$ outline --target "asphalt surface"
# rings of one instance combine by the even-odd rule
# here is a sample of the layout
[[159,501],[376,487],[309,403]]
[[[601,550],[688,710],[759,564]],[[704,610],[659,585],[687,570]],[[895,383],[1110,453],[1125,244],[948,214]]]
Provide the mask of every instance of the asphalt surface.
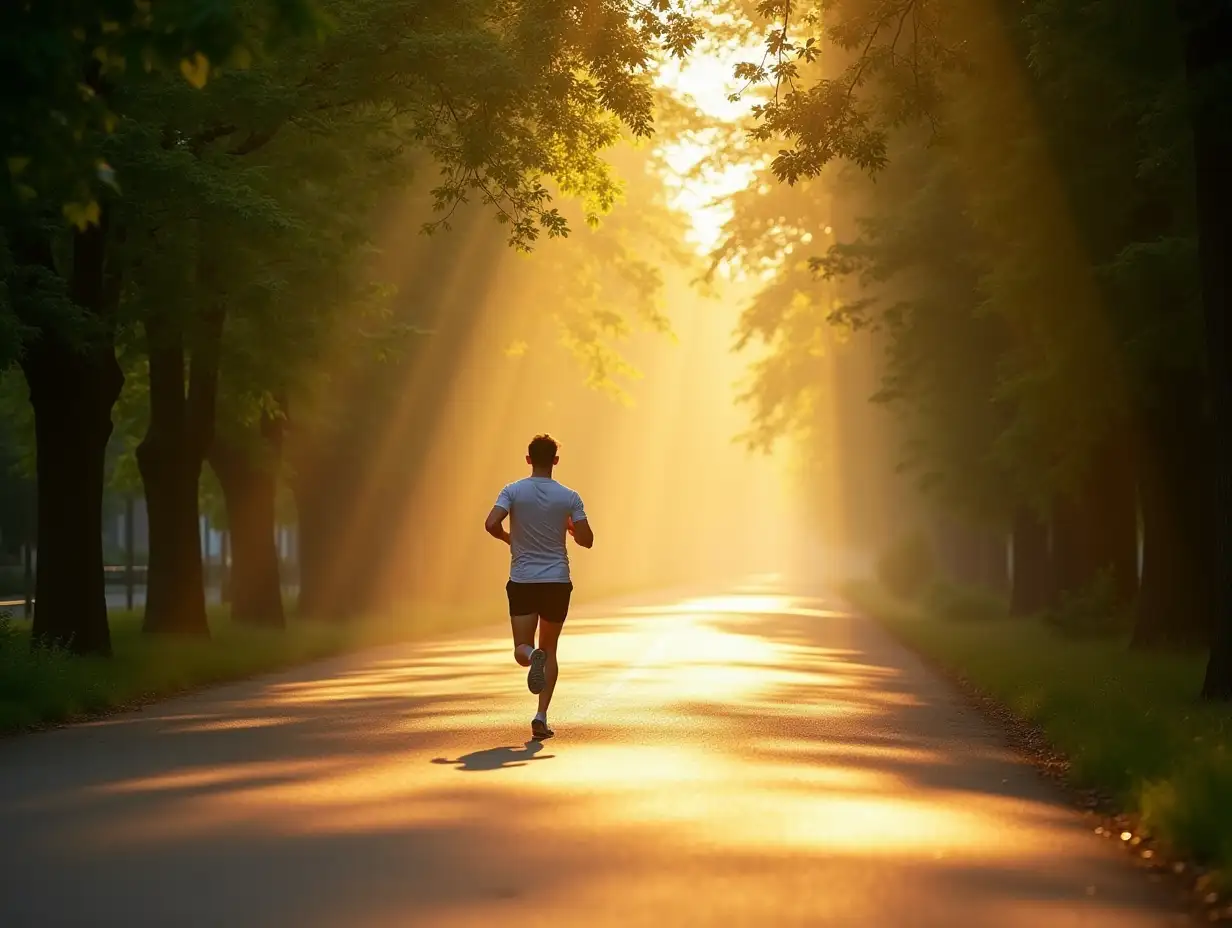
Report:
[[845,615],[822,597],[793,596],[764,583],[694,595],[655,596],[576,611],[562,637],[562,676],[551,717],[558,737],[541,745],[525,743],[534,705],[502,627],[356,655],[200,694],[87,725],[0,742],[0,926],[216,926],[266,928],[328,926],[594,926],[906,926],[1026,928],[1149,928],[1185,924],[1155,885],[1004,747],[1001,736],[870,621]]

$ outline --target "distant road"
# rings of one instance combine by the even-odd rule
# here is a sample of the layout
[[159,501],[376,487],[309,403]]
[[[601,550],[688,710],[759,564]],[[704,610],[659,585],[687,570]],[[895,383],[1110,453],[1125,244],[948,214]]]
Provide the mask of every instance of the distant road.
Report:
[[533,705],[503,626],[359,654],[214,690],[84,726],[0,741],[0,926],[206,928],[570,928],[1158,928],[1185,923],[1112,841],[1101,839],[956,694],[870,622],[835,611],[833,603],[764,584],[578,608],[562,636],[560,692],[551,716],[558,736],[544,745],[525,744]]

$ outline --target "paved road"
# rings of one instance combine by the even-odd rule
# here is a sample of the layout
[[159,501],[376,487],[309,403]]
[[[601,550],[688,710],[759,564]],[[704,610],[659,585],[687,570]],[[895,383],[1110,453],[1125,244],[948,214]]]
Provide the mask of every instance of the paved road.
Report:
[[565,634],[555,740],[541,746],[522,744],[532,704],[501,628],[341,659],[85,726],[0,743],[0,926],[202,926],[236,928],[536,926],[758,926],[919,926],[923,928],[1154,928],[1181,923],[1121,854],[1055,801],[1047,785],[1005,753],[997,736],[873,624],[834,611],[824,599],[786,596],[772,586],[754,585],[701,597],[660,597],[578,611]]

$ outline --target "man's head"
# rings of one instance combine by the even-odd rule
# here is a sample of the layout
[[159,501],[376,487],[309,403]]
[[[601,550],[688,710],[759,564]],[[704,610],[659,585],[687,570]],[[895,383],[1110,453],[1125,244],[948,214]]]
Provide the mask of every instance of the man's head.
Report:
[[558,463],[558,443],[549,435],[545,433],[536,435],[528,445],[527,463],[537,470],[549,470]]

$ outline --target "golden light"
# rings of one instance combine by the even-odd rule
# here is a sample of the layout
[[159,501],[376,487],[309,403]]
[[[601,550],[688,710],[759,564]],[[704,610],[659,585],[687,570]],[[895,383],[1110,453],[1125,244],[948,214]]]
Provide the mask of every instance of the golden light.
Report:
[[[690,217],[691,225],[689,240],[701,255],[709,254],[719,242],[724,224],[731,218],[731,209],[724,198],[748,186],[756,172],[752,164],[722,161],[724,141],[718,131],[702,129],[686,137],[662,145],[659,151],[669,171],[664,181],[671,193],[670,204]],[[754,50],[729,43],[704,54],[695,55],[683,63],[673,61],[662,70],[661,84],[696,107],[699,112],[722,128],[729,128],[748,115],[749,103],[729,98],[743,88],[733,76],[734,65],[753,56]]]
[[[602,840],[606,857],[651,853],[665,861],[694,847],[715,855],[823,854],[829,859],[931,860],[944,857],[1018,864],[1052,854],[1051,844],[1034,845],[1028,829],[1007,843],[1000,824],[1047,811],[996,795],[951,793],[943,783],[923,788],[910,772],[950,762],[898,730],[902,716],[922,704],[896,698],[897,671],[864,662],[859,620],[809,600],[732,594],[729,598],[683,601],[687,609],[666,608],[654,618],[607,609],[581,609],[565,652],[571,686],[558,697],[575,737],[568,746],[498,747],[469,759],[464,748],[506,736],[520,675],[493,673],[494,662],[509,649],[504,636],[471,635],[417,649],[412,659],[356,660],[356,670],[330,680],[274,685],[244,710],[287,725],[269,735],[291,752],[283,759],[221,763],[128,780],[94,792],[115,801],[138,797],[160,804],[161,813],[109,824],[104,835],[78,825],[74,840],[86,847],[100,841],[117,852],[226,835],[315,842],[332,835],[402,835],[475,825],[490,832],[489,844],[506,831],[531,828],[542,842]],[[834,652],[762,636],[757,624],[762,614],[773,616],[782,630],[832,614],[854,649]],[[300,743],[325,746],[339,724],[355,739],[347,752],[298,756]],[[489,770],[484,754],[505,772],[457,787],[458,772]],[[194,726],[195,720],[169,717],[163,724],[167,736]],[[628,725],[637,722],[637,750],[628,746]],[[741,718],[746,713],[760,719],[752,734]],[[884,744],[868,739],[885,731]],[[537,816],[546,805],[558,814]]]
[[[432,325],[379,434],[345,532],[338,533],[321,585],[341,589],[371,553],[361,541],[375,522],[392,521],[399,527],[377,585],[379,598],[441,605],[443,609],[485,607],[500,615],[509,551],[482,532],[482,521],[502,485],[525,474],[525,443],[536,432],[549,431],[563,442],[558,479],[581,492],[597,534],[596,550],[572,552],[578,596],[792,569],[807,558],[801,528],[808,520],[793,500],[788,456],[750,452],[736,440],[748,427],[747,409],[735,401],[753,355],[732,353],[736,322],[753,285],[732,283],[719,294],[702,295],[694,283],[703,266],[696,258],[674,259],[666,253],[676,242],[655,243],[633,224],[618,245],[661,281],[657,304],[672,334],[640,328],[627,293],[593,278],[580,284],[598,296],[554,291],[561,274],[592,260],[602,276],[619,241],[607,230],[622,211],[637,217],[657,198],[688,217],[683,237],[696,253],[713,247],[730,212],[721,198],[749,183],[751,167],[737,164],[688,176],[690,164],[714,154],[719,138],[704,134],[665,146],[666,173],[653,173],[652,151],[623,146],[611,153],[618,174],[628,180],[628,199],[609,223],[592,232],[575,215],[569,239],[540,241],[529,258],[504,246],[506,230],[482,209],[461,209],[454,229],[425,242],[417,229],[429,214],[423,193],[390,204],[375,270],[404,288],[403,301],[422,299],[432,307]],[[665,67],[660,79],[715,120],[733,120],[748,104],[729,101],[732,66],[749,51],[732,46]],[[560,304],[585,295],[591,319],[628,318],[628,332],[599,321],[598,356],[611,367],[626,403],[584,386],[586,368],[564,345],[563,328],[581,312]],[[390,498],[390,485],[407,487],[405,498]]]

